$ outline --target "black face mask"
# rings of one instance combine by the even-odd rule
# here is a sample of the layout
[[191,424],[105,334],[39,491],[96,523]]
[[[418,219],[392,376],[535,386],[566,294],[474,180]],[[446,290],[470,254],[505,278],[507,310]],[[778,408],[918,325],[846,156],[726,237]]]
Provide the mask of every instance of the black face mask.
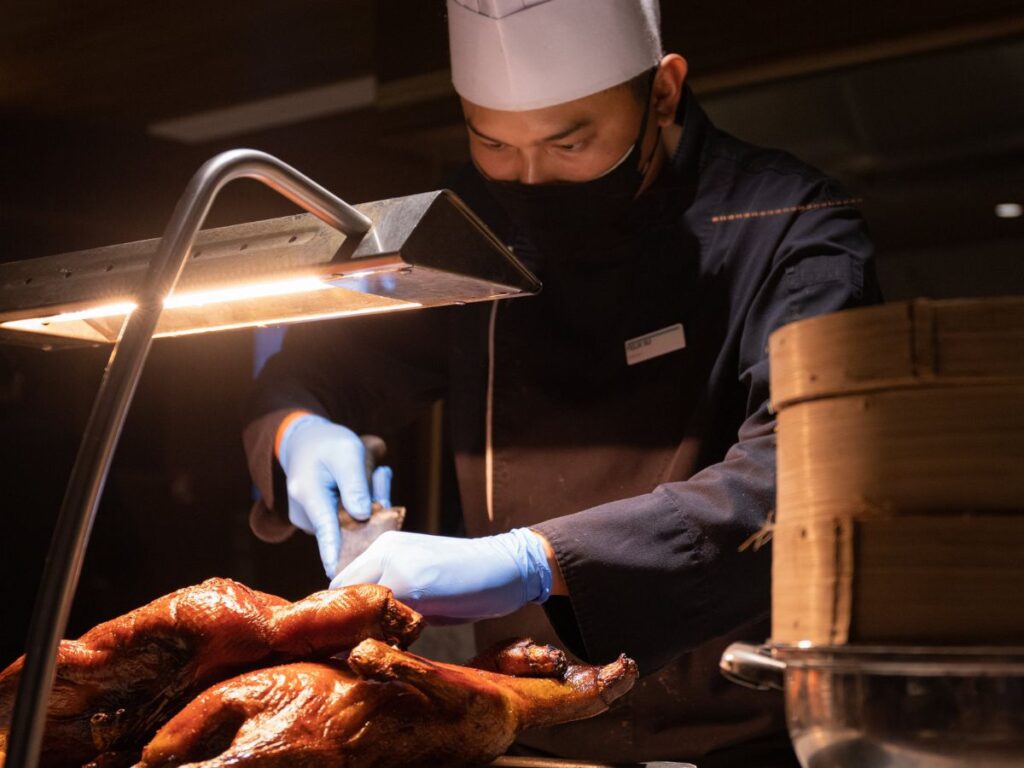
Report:
[[634,251],[637,228],[634,203],[655,150],[642,163],[642,146],[648,123],[649,103],[648,98],[637,139],[625,157],[600,177],[586,182],[534,184],[493,180],[483,175],[487,188],[537,252],[538,264],[530,264],[542,274],[558,267],[593,267],[618,263],[630,257]]

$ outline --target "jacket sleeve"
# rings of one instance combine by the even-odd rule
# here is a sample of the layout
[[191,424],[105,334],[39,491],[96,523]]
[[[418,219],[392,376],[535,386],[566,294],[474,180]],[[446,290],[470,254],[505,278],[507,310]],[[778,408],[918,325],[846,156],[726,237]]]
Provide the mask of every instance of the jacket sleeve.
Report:
[[745,418],[723,460],[701,470],[686,481],[663,484],[647,495],[614,502],[533,526],[550,541],[570,592],[569,600],[552,598],[544,607],[561,639],[579,655],[593,662],[605,662],[626,651],[648,675],[680,654],[737,627],[767,615],[770,603],[770,547],[741,547],[770,521],[775,501],[775,421],[769,407],[767,341],[771,331],[792,320],[879,301],[870,243],[858,213],[848,206],[809,211],[793,217],[746,304],[740,327],[737,375],[747,400]]
[[266,506],[280,514],[285,514],[284,478],[273,454],[276,431],[284,417],[296,410],[306,410],[346,426],[358,433],[388,433],[414,419],[420,407],[442,396],[446,385],[447,312],[442,308],[363,317],[297,326],[288,331],[282,351],[270,359],[258,377],[245,406],[243,439],[251,474]]

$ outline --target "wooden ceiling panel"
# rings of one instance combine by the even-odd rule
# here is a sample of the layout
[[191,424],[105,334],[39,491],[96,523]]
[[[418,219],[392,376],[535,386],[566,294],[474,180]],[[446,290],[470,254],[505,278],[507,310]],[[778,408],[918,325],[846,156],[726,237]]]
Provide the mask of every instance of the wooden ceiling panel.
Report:
[[[126,0],[92,0],[86,3],[16,0],[0,7],[0,111],[27,116],[115,122],[137,126],[372,73],[385,82],[446,68],[447,48],[443,0],[253,0],[245,4],[216,0],[180,0],[174,3],[143,3]],[[662,0],[665,47],[686,54],[696,77],[802,56],[828,56],[831,51],[1024,13],[1020,0],[939,0],[893,3],[882,0],[790,0],[757,4],[746,0]]]
[[758,65],[768,61],[817,54],[826,55],[838,49],[874,44],[884,40],[933,32],[1023,14],[1024,8],[1020,0],[911,0],[776,0],[772,2],[751,2],[747,0],[662,0],[663,37],[666,48],[683,54],[690,62],[692,71],[703,74]]
[[187,0],[171,3],[141,3],[124,0],[97,0],[87,3],[41,3],[6,6],[0,18],[0,106],[7,111],[36,116],[108,119],[140,124],[366,74],[374,71],[376,44],[374,0],[327,2],[320,0],[260,1],[244,4]]

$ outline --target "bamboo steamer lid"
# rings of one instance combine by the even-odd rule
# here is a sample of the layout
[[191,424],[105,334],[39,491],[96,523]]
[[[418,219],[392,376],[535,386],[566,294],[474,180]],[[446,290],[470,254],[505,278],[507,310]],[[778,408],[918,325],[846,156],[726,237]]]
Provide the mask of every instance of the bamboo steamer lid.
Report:
[[980,643],[1024,642],[1024,611],[1011,608],[1024,586],[1024,567],[1018,563],[1024,542],[1024,297],[980,300],[912,301],[837,313],[784,326],[770,338],[772,404],[777,413],[777,502],[773,549],[773,639],[777,642],[845,643],[849,642]]
[[1024,296],[993,299],[917,300],[839,312],[786,325],[772,334],[769,340],[771,401],[776,413],[795,403],[826,397],[898,388],[930,386],[956,386],[979,381],[986,383],[1013,382],[1024,385]]

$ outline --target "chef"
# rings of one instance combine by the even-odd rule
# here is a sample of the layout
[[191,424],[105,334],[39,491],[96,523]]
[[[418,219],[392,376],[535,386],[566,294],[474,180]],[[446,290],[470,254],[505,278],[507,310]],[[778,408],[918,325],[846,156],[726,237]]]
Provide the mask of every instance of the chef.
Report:
[[[754,544],[771,521],[775,484],[774,417],[769,407],[767,342],[770,332],[787,322],[878,300],[870,241],[852,200],[835,182],[786,153],[753,147],[714,128],[687,86],[687,62],[661,50],[658,0],[447,0],[453,82],[461,99],[471,160],[452,186],[545,284],[537,297],[295,328],[258,380],[244,440],[265,507],[316,538],[331,585],[379,582],[435,622],[475,621],[479,644],[522,634],[557,643],[590,662],[605,662],[624,651],[646,676],[622,704],[599,718],[527,735],[522,746],[536,754],[613,761],[690,759],[705,767],[794,765],[778,697],[731,686],[716,671],[722,649],[733,639],[761,640],[768,636],[770,548]],[[381,466],[367,483],[361,434],[393,431],[438,397],[446,401],[447,435],[454,454],[465,537],[388,533],[338,573],[338,502],[357,520],[368,517],[373,500],[389,505],[390,470]]]

